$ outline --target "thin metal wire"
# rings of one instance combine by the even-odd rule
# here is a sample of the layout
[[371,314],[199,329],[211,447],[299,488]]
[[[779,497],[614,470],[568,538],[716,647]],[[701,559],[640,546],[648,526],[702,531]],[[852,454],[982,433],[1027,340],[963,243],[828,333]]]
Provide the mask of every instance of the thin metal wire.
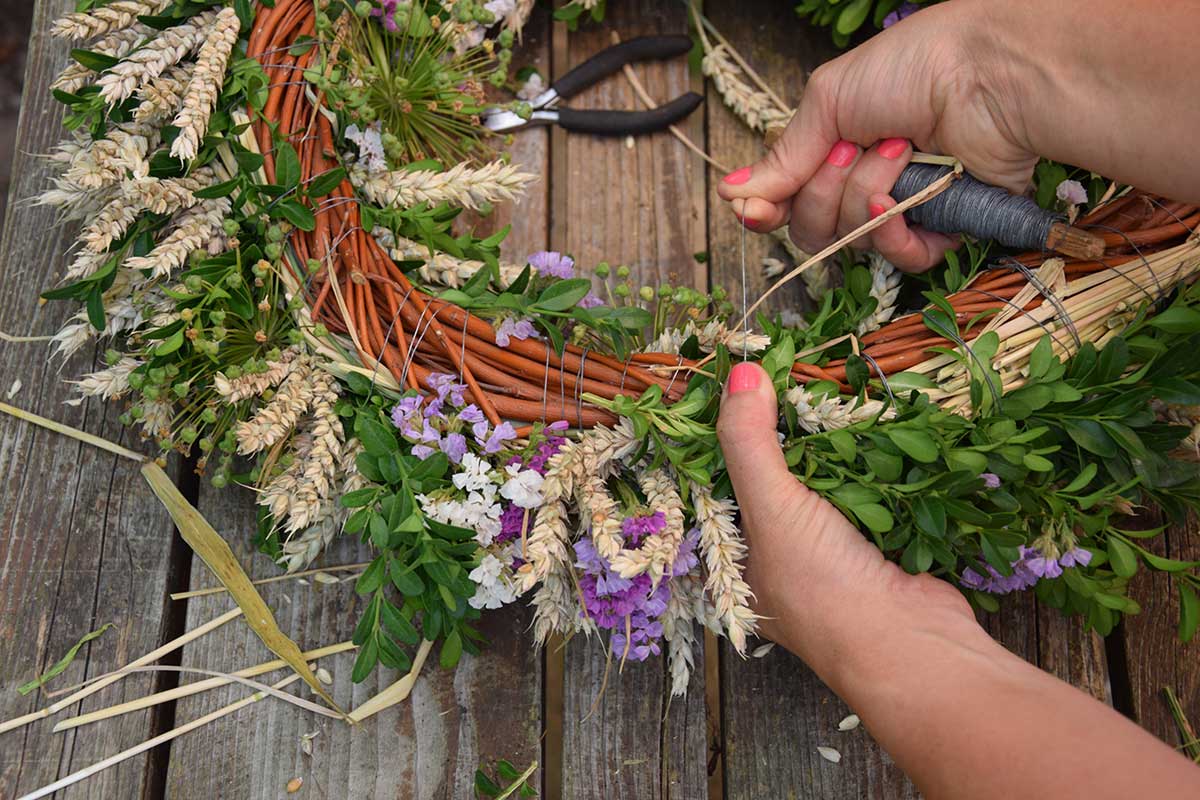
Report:
[[743,204],[743,211],[740,240],[740,277],[741,283],[742,317],[743,338],[742,343],[742,360],[744,364],[748,359],[749,326],[748,315],[748,285],[746,267],[746,228]]

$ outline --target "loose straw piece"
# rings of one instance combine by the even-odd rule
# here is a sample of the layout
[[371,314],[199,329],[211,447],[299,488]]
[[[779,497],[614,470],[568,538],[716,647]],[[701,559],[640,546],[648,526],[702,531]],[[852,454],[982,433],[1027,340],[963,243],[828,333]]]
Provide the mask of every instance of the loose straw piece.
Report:
[[[224,676],[215,676],[176,687],[172,689],[156,693],[60,721],[53,727],[53,732],[59,732],[146,708],[166,702],[170,702],[229,684],[237,678],[251,678],[284,668],[289,665],[281,659],[276,659],[243,669]],[[304,658],[310,661],[354,649],[354,642],[348,641],[304,652]],[[337,714],[318,707],[320,713],[341,718]]]
[[413,666],[406,675],[356,708],[349,712],[348,717],[351,721],[357,723],[406,699],[410,693],[415,682],[432,647],[433,641],[423,640],[414,659]]
[[111,453],[137,461],[147,461],[146,456],[99,437],[25,410],[0,402],[0,411],[20,419],[86,443]]
[[778,289],[808,269],[857,239],[875,229],[890,219],[921,203],[925,202],[945,190],[961,173],[961,165],[957,165],[954,171],[949,172],[931,183],[923,189],[879,216],[865,223],[811,257],[778,280],[752,304],[736,327],[747,325],[749,317]]
[[[35,721],[51,716],[124,677],[123,673],[116,673],[96,680],[83,688],[43,709],[0,723],[0,734],[13,730]],[[144,666],[152,662],[236,618],[242,614],[241,608],[235,608],[165,644],[130,663],[126,668]]]
[[[121,762],[239,710],[258,701],[267,696],[265,692],[256,693],[209,713],[194,720],[143,742],[23,796],[17,800],[35,800],[51,795],[59,790],[79,782]],[[300,675],[292,674],[273,684],[271,688],[279,690],[298,680]]]
[[[252,585],[261,585],[301,578],[310,575],[332,572],[362,570],[369,566],[370,561],[356,564],[341,565],[311,569],[293,573],[289,573],[252,581]],[[173,600],[180,600],[225,593],[229,591],[223,586],[173,593],[169,596]]]

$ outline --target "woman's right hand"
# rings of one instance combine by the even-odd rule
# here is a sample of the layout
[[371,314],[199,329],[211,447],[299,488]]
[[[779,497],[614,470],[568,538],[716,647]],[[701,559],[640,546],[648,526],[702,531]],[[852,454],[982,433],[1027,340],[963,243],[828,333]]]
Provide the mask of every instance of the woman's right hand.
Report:
[[[981,180],[1021,193],[1028,187],[1037,158],[1026,137],[1021,116],[1021,89],[989,42],[988,5],[977,0],[959,0],[923,9],[815,71],[807,84],[798,110],[783,134],[761,161],[726,175],[717,190],[750,229],[762,232],[789,224],[791,237],[806,252],[815,252],[895,205],[888,193],[911,158],[913,144],[922,152],[950,154],[960,159],[968,171]],[[911,227],[897,215],[857,244],[875,249],[903,270],[923,270],[938,262],[955,241],[949,237]]]

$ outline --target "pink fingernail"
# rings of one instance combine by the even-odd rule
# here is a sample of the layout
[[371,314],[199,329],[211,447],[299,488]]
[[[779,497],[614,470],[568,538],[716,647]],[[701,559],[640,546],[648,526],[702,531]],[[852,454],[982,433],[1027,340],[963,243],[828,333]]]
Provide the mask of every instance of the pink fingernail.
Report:
[[877,149],[879,154],[884,157],[893,160],[899,157],[905,153],[909,146],[908,140],[901,138],[891,138],[880,142]]
[[748,181],[751,176],[751,167],[742,167],[726,175],[722,180],[726,183],[732,185],[739,185]]
[[728,376],[727,387],[730,394],[734,394],[744,391],[754,390],[759,386],[761,372],[754,364],[747,362],[740,362],[733,366]]
[[748,229],[756,229],[760,221],[753,218],[745,217],[739,215],[738,218],[742,225]]
[[885,213],[886,209],[882,204],[872,203],[869,206],[869,215],[872,220]]
[[831,149],[826,159],[827,163],[840,168],[844,168],[850,165],[855,159],[858,153],[858,147],[849,141],[841,140]]

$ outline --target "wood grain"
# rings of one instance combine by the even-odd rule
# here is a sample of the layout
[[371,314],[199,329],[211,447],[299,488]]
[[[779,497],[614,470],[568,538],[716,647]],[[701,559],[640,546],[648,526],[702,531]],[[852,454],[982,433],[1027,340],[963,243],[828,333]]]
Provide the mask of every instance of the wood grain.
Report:
[[[693,255],[705,249],[704,176],[702,162],[666,132],[627,140],[554,132],[552,148],[552,244],[574,256],[585,275],[600,261],[629,266],[634,293],[640,285],[675,284],[704,287],[704,271]],[[697,667],[687,695],[670,701],[663,657],[626,665],[620,676],[614,662],[605,691],[599,692],[606,665],[606,644],[578,636],[565,645],[561,796],[572,798],[692,798],[705,797],[707,753],[702,645],[695,654]],[[686,9],[682,4],[626,0],[609,4],[603,26],[583,23],[577,32],[556,31],[554,73],[560,75],[610,44],[613,30],[625,41],[640,35],[687,33]],[[649,94],[660,104],[701,86],[682,57],[665,62],[641,62],[634,67]],[[618,74],[566,101],[573,108],[641,109],[630,83]],[[681,126],[694,141],[703,142],[703,117],[697,111]]]
[[[1134,719],[1150,731],[1174,746],[1181,744],[1181,737],[1164,698],[1164,689],[1169,687],[1174,691],[1193,727],[1200,724],[1200,636],[1182,645],[1176,635],[1179,606],[1178,590],[1166,574],[1148,572],[1143,569],[1131,586],[1130,595],[1141,604],[1142,612],[1123,621],[1123,640]],[[1194,517],[1186,523],[1169,527],[1165,535],[1141,544],[1157,554],[1181,560],[1200,561],[1200,527]]]
[[[304,797],[453,798],[472,799],[475,769],[505,758],[521,768],[541,758],[541,658],[527,631],[530,615],[523,607],[486,612],[480,628],[490,643],[479,657],[465,656],[455,672],[441,670],[433,653],[408,700],[353,728],[280,703],[263,702],[177,741],[172,747],[167,792],[172,798],[277,798],[292,778],[302,778]],[[288,581],[269,585],[262,594],[278,615],[281,626],[304,650],[349,639],[366,603],[355,595],[352,580],[336,586]],[[256,519],[248,492],[215,489],[203,484],[198,507],[230,543],[255,578],[278,574],[278,568],[251,548]],[[532,185],[517,211],[501,206],[488,218],[467,223],[482,233],[513,223],[513,230],[503,247],[505,257],[517,260],[547,245],[545,181]],[[217,669],[258,663],[271,657],[245,625],[230,625],[185,649],[184,664]],[[381,668],[361,685],[351,685],[352,651],[320,662],[333,675],[332,695],[343,708],[356,707],[399,677]],[[514,162],[537,174],[547,175],[547,131],[532,130],[515,137],[511,150]],[[549,14],[539,11],[529,24],[515,63],[533,63],[548,71]],[[180,701],[176,714],[180,722],[199,716],[247,693],[242,688],[228,688]],[[372,548],[344,536],[318,563],[343,564],[371,560]],[[189,600],[188,625],[193,627],[231,607],[224,595]],[[192,573],[193,586],[213,585],[205,567],[198,563]],[[314,733],[311,756],[302,749],[302,736]]]
[[[81,650],[76,660],[52,685],[63,686],[116,669],[156,646],[161,634],[164,586],[172,534],[171,521],[141,477],[136,464],[3,415],[0,419],[0,626],[0,717],[11,718],[47,704],[37,693],[22,697],[14,689],[59,659],[84,634],[110,621],[115,628]],[[0,253],[0,329],[15,335],[52,335],[75,309],[72,303],[57,302],[38,307],[37,292],[52,285],[65,266],[75,228],[56,225],[52,210],[22,203],[46,187],[46,163],[31,155],[45,152],[62,137],[62,108],[44,88],[67,62],[67,43],[48,38],[49,21],[75,5],[67,0],[46,0],[36,5],[25,82],[28,88],[21,110],[8,211]],[[48,720],[0,736],[0,796],[13,798],[148,738],[152,716],[147,711],[107,723],[102,736],[91,730],[54,735]],[[0,397],[8,394],[17,379],[23,386],[8,402],[136,448],[141,445],[116,422],[116,408],[91,400],[78,406],[63,405],[76,394],[63,381],[93,368],[98,353],[91,347],[64,363],[50,357],[47,343],[0,343]],[[147,760],[143,755],[61,793],[61,797],[139,797],[146,787]],[[150,691],[154,676],[138,675],[119,682],[70,710],[76,713],[127,700]]]

